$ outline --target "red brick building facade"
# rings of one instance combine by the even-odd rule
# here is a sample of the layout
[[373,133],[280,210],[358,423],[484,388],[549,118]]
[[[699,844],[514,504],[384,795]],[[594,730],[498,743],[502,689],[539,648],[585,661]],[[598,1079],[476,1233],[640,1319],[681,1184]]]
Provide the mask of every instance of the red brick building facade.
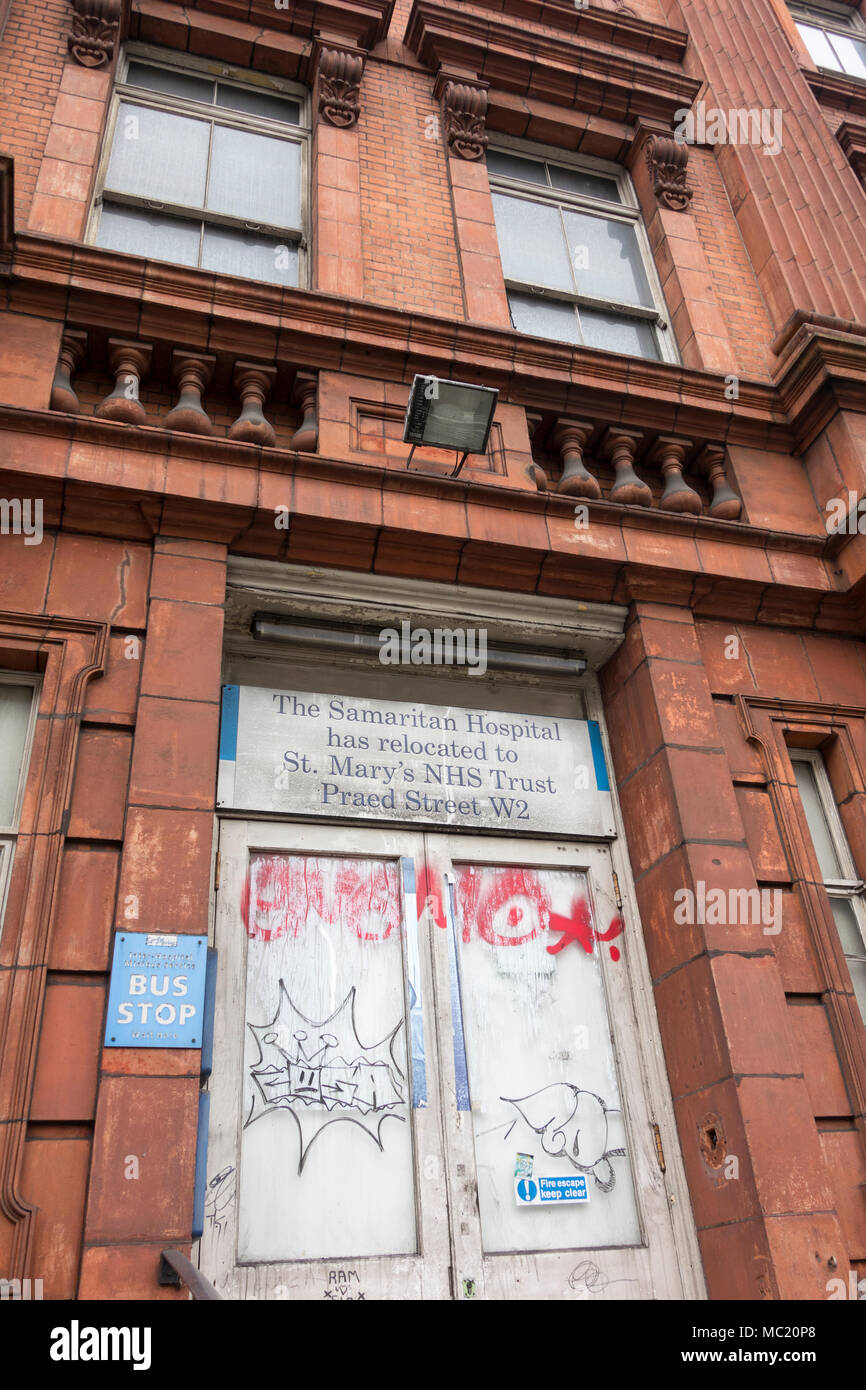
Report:
[[[198,1050],[103,1046],[113,942],[116,933],[213,934],[220,685],[370,693],[300,647],[266,647],[258,680],[249,622],[259,610],[315,625],[376,631],[397,617],[486,623],[500,645],[586,661],[584,712],[602,725],[614,790],[626,960],[648,1100],[629,1133],[661,1158],[653,1180],[634,1169],[643,1245],[652,1250],[651,1186],[672,1222],[665,1276],[636,1275],[633,1296],[820,1300],[866,1274],[866,1046],[861,881],[866,878],[866,542],[857,526],[866,465],[866,2],[790,7],[781,0],[471,0],[191,0],[0,0],[0,495],[0,672],[21,720],[10,723],[0,956],[0,1276],[43,1280],[45,1298],[186,1298],[156,1277],[164,1248],[191,1254],[200,1079]],[[499,389],[490,445],[452,479],[449,456],[403,444],[403,417],[415,373]],[[515,684],[485,685],[486,708],[563,714],[564,686]],[[677,909],[713,889],[781,903],[780,923]],[[471,1296],[483,1272],[460,1247],[458,1187],[448,1196],[453,1296]],[[470,697],[408,687],[395,698],[467,706]],[[236,194],[248,162],[266,216]],[[201,136],[209,191],[196,195],[192,147]],[[579,1241],[555,1265],[563,1299]],[[254,243],[274,272],[259,275],[241,262]],[[565,235],[574,281],[554,279]],[[518,1296],[497,1279],[488,1269],[488,1296]],[[323,1273],[295,1295],[322,1298]],[[267,139],[273,178],[254,166]],[[839,60],[815,61],[822,34]],[[391,1295],[372,1270],[368,1297]],[[693,138],[675,139],[690,110]]]

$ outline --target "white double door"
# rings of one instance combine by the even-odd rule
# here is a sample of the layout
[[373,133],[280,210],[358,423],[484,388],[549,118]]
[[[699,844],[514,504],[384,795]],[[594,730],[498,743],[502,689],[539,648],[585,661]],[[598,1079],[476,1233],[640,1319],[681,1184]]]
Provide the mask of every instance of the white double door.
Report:
[[307,1299],[583,1298],[679,1298],[683,1293],[642,1054],[629,974],[630,937],[617,905],[608,849],[599,845],[333,826],[227,820],[220,829],[221,882],[214,927],[219,960],[202,1269],[225,1297]]

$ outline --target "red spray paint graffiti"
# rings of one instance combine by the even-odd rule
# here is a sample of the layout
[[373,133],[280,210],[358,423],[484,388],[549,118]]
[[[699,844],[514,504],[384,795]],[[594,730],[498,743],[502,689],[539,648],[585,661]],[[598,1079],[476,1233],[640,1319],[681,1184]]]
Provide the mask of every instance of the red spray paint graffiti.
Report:
[[482,938],[493,946],[513,946],[528,942],[548,928],[551,909],[550,896],[534,872],[520,868],[475,872],[462,867],[458,872],[458,889],[463,927],[463,941],[469,941],[471,934],[471,922],[475,922]]
[[429,910],[437,926],[444,930],[447,926],[442,899],[442,887],[439,879],[432,869],[425,863],[418,869],[416,865],[416,909],[419,920],[425,910]]
[[294,855],[254,855],[242,890],[241,913],[249,938],[266,942],[288,935],[298,936],[311,917],[329,925],[345,925],[362,941],[383,941],[400,928],[401,914],[397,865],[375,861],[341,861]]

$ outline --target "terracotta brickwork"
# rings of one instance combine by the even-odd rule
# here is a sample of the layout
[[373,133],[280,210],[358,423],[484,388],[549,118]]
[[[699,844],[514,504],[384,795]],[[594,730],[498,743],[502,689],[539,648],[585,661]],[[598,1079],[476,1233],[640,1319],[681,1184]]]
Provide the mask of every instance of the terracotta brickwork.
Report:
[[[161,1249],[190,1250],[200,1057],[194,1050],[104,1049],[102,1039],[112,945],[118,931],[205,934],[211,910],[218,722],[227,566],[233,556],[269,560],[281,576],[300,565],[480,587],[520,597],[529,623],[538,597],[627,608],[625,639],[599,675],[637,900],[650,973],[691,1204],[710,1298],[823,1300],[830,1276],[866,1275],[866,1037],[792,776],[789,748],[820,749],[858,873],[866,877],[866,539],[858,530],[857,500],[866,488],[865,191],[855,171],[866,137],[863,83],[817,72],[778,0],[608,0],[578,8],[564,0],[397,0],[322,0],[318,36],[301,13],[228,0],[135,0],[96,67],[70,52],[71,4],[13,4],[0,49],[0,90],[12,115],[0,158],[0,499],[37,499],[45,509],[42,541],[0,533],[0,670],[41,674],[40,705],[0,948],[0,1276],[43,1278],[46,1298],[183,1298],[155,1278]],[[130,39],[298,82],[310,91],[309,283],[291,289],[85,245],[118,47]],[[672,360],[656,362],[512,330],[484,150],[502,136],[611,161],[629,170],[663,296]],[[488,448],[451,479],[452,457],[403,445],[403,416],[416,372],[496,387],[500,393]],[[749,145],[676,145],[675,113],[700,99],[715,107],[781,107],[785,142],[774,158]],[[782,897],[781,930],[674,919],[676,893],[704,885]],[[828,534],[828,514],[841,506],[852,524]]]

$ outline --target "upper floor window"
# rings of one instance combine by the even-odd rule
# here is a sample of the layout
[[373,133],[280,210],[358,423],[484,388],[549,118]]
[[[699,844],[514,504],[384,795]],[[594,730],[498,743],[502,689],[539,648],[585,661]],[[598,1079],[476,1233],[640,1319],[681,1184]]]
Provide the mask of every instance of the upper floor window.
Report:
[[35,720],[37,702],[35,696],[37,680],[20,672],[0,672],[0,919],[1,923],[19,824],[21,805]]
[[846,6],[827,4],[795,4],[790,6],[798,29],[814,62],[818,67],[844,73],[850,76],[866,79],[866,25],[857,12]]
[[662,299],[633,190],[625,170],[600,161],[561,162],[540,152],[527,154],[508,148],[489,149],[487,160],[501,257],[513,327],[527,334],[645,358],[677,360],[667,329]]
[[100,174],[99,190],[89,238],[100,246],[145,257],[290,286],[305,283],[306,168],[308,159],[307,104],[303,90],[277,79],[184,58],[182,66],[173,54],[149,49],[123,55]]
[[866,886],[858,875],[841,821],[821,752],[801,749],[789,749],[805,818],[810,832],[824,887],[827,892],[855,994],[864,1022],[866,1022]]

